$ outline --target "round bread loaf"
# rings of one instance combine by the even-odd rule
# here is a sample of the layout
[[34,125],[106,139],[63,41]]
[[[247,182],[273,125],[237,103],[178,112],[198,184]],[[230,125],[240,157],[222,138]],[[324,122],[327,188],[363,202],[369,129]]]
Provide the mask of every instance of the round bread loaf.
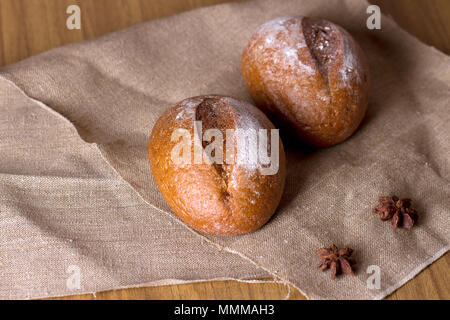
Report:
[[[263,226],[275,212],[281,198],[285,181],[285,155],[278,132],[270,121],[260,110],[248,103],[224,96],[209,95],[185,99],[164,112],[154,126],[149,140],[148,154],[153,176],[163,196],[173,211],[187,224],[199,232],[218,235],[236,235],[251,232]],[[271,159],[261,157],[263,153]]]
[[242,54],[241,69],[244,81],[256,105],[263,110],[278,127],[286,126],[290,132],[296,132],[304,142],[314,146],[325,147],[334,145],[347,139],[357,128],[364,116],[368,102],[369,83],[368,68],[364,54],[352,36],[341,27],[325,20],[297,16],[277,18],[262,25],[252,36]]

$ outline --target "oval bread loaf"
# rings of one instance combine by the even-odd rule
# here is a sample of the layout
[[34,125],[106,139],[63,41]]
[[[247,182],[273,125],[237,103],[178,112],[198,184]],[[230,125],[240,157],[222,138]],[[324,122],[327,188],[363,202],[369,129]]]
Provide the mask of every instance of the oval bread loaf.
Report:
[[[278,135],[275,140],[271,140],[271,130],[275,127],[260,110],[248,103],[224,96],[210,95],[185,99],[167,110],[157,121],[149,138],[148,153],[153,176],[163,196],[173,211],[187,224],[199,232],[218,235],[236,235],[251,232],[263,226],[275,212],[281,198],[285,181],[285,157],[283,147]],[[261,137],[267,134],[266,144],[256,150],[251,146],[251,142],[257,142],[254,135],[249,134],[245,144],[236,143],[238,135],[255,131],[257,135],[261,128],[262,136],[257,137],[258,142],[265,141]],[[271,156],[271,165],[266,161],[255,160],[255,152],[267,151],[267,156]],[[222,154],[223,162],[216,161]],[[211,150],[214,141],[217,148]],[[218,136],[224,137],[221,142]],[[211,133],[216,134],[213,139]]]
[[342,28],[325,20],[293,16],[279,18],[265,23],[252,36],[242,54],[241,69],[244,81],[256,105],[260,108],[282,129],[284,124],[290,132],[294,132],[305,142],[311,145],[322,147],[332,146],[345,140],[356,130],[364,116],[368,102],[369,85],[368,68],[364,54],[352,36]]

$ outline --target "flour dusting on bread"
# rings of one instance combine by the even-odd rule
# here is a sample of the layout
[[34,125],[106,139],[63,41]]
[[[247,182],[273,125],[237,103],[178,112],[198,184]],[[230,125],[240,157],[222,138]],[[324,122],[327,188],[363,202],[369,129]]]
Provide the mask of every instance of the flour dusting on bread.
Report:
[[242,54],[241,69],[244,82],[256,105],[266,113],[278,126],[286,128],[308,144],[321,147],[334,145],[343,141],[355,131],[364,116],[368,101],[368,69],[363,52],[349,33],[339,26],[323,19],[295,16],[277,18],[265,23],[257,29],[250,39]]

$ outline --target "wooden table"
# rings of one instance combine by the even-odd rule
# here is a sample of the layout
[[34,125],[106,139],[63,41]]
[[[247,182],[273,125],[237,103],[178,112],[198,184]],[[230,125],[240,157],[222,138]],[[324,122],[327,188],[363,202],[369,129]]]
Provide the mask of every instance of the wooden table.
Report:
[[[0,65],[6,65],[61,45],[85,39],[89,39],[142,22],[202,6],[226,2],[228,0],[0,0]],[[286,296],[288,288],[283,285],[274,283],[245,283],[234,281],[210,281],[206,282],[178,285],[117,290],[97,293],[96,298],[92,295],[80,295],[65,297],[64,299],[242,299],[280,299]],[[379,5],[385,13],[390,14],[401,26],[424,42],[450,54],[450,0],[372,0],[372,2]],[[390,296],[389,299],[450,299],[450,253],[442,257]],[[78,4],[82,11],[82,30],[67,30],[66,25],[66,8],[72,4]],[[304,299],[300,292],[291,287],[290,299]]]

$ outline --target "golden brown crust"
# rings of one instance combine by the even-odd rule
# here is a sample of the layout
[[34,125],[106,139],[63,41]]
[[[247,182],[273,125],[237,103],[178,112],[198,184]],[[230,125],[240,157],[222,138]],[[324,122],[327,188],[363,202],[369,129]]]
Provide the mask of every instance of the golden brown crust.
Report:
[[342,28],[328,21],[303,17],[283,17],[268,22],[260,27],[252,36],[242,54],[241,67],[243,79],[255,103],[278,125],[286,124],[289,130],[294,131],[307,143],[316,146],[331,146],[343,141],[355,131],[363,118],[367,107],[369,86],[368,68],[364,54],[354,39]]
[[[218,165],[205,163],[177,164],[172,161],[171,152],[178,141],[171,141],[172,132],[178,128],[185,128],[194,136],[193,120],[202,121],[203,131],[210,128],[216,128],[224,133],[226,129],[245,129],[249,128],[274,129],[273,125],[262,112],[248,103],[224,96],[211,95],[195,97],[184,100],[167,110],[158,120],[153,128],[149,142],[148,153],[153,176],[162,194],[173,211],[188,225],[201,232],[219,235],[234,235],[247,233],[258,229],[268,221],[275,211],[281,198],[285,180],[285,158],[283,146],[279,140],[279,171],[273,175],[262,175],[256,167],[250,167],[238,163]],[[194,153],[194,144],[190,150]]]

